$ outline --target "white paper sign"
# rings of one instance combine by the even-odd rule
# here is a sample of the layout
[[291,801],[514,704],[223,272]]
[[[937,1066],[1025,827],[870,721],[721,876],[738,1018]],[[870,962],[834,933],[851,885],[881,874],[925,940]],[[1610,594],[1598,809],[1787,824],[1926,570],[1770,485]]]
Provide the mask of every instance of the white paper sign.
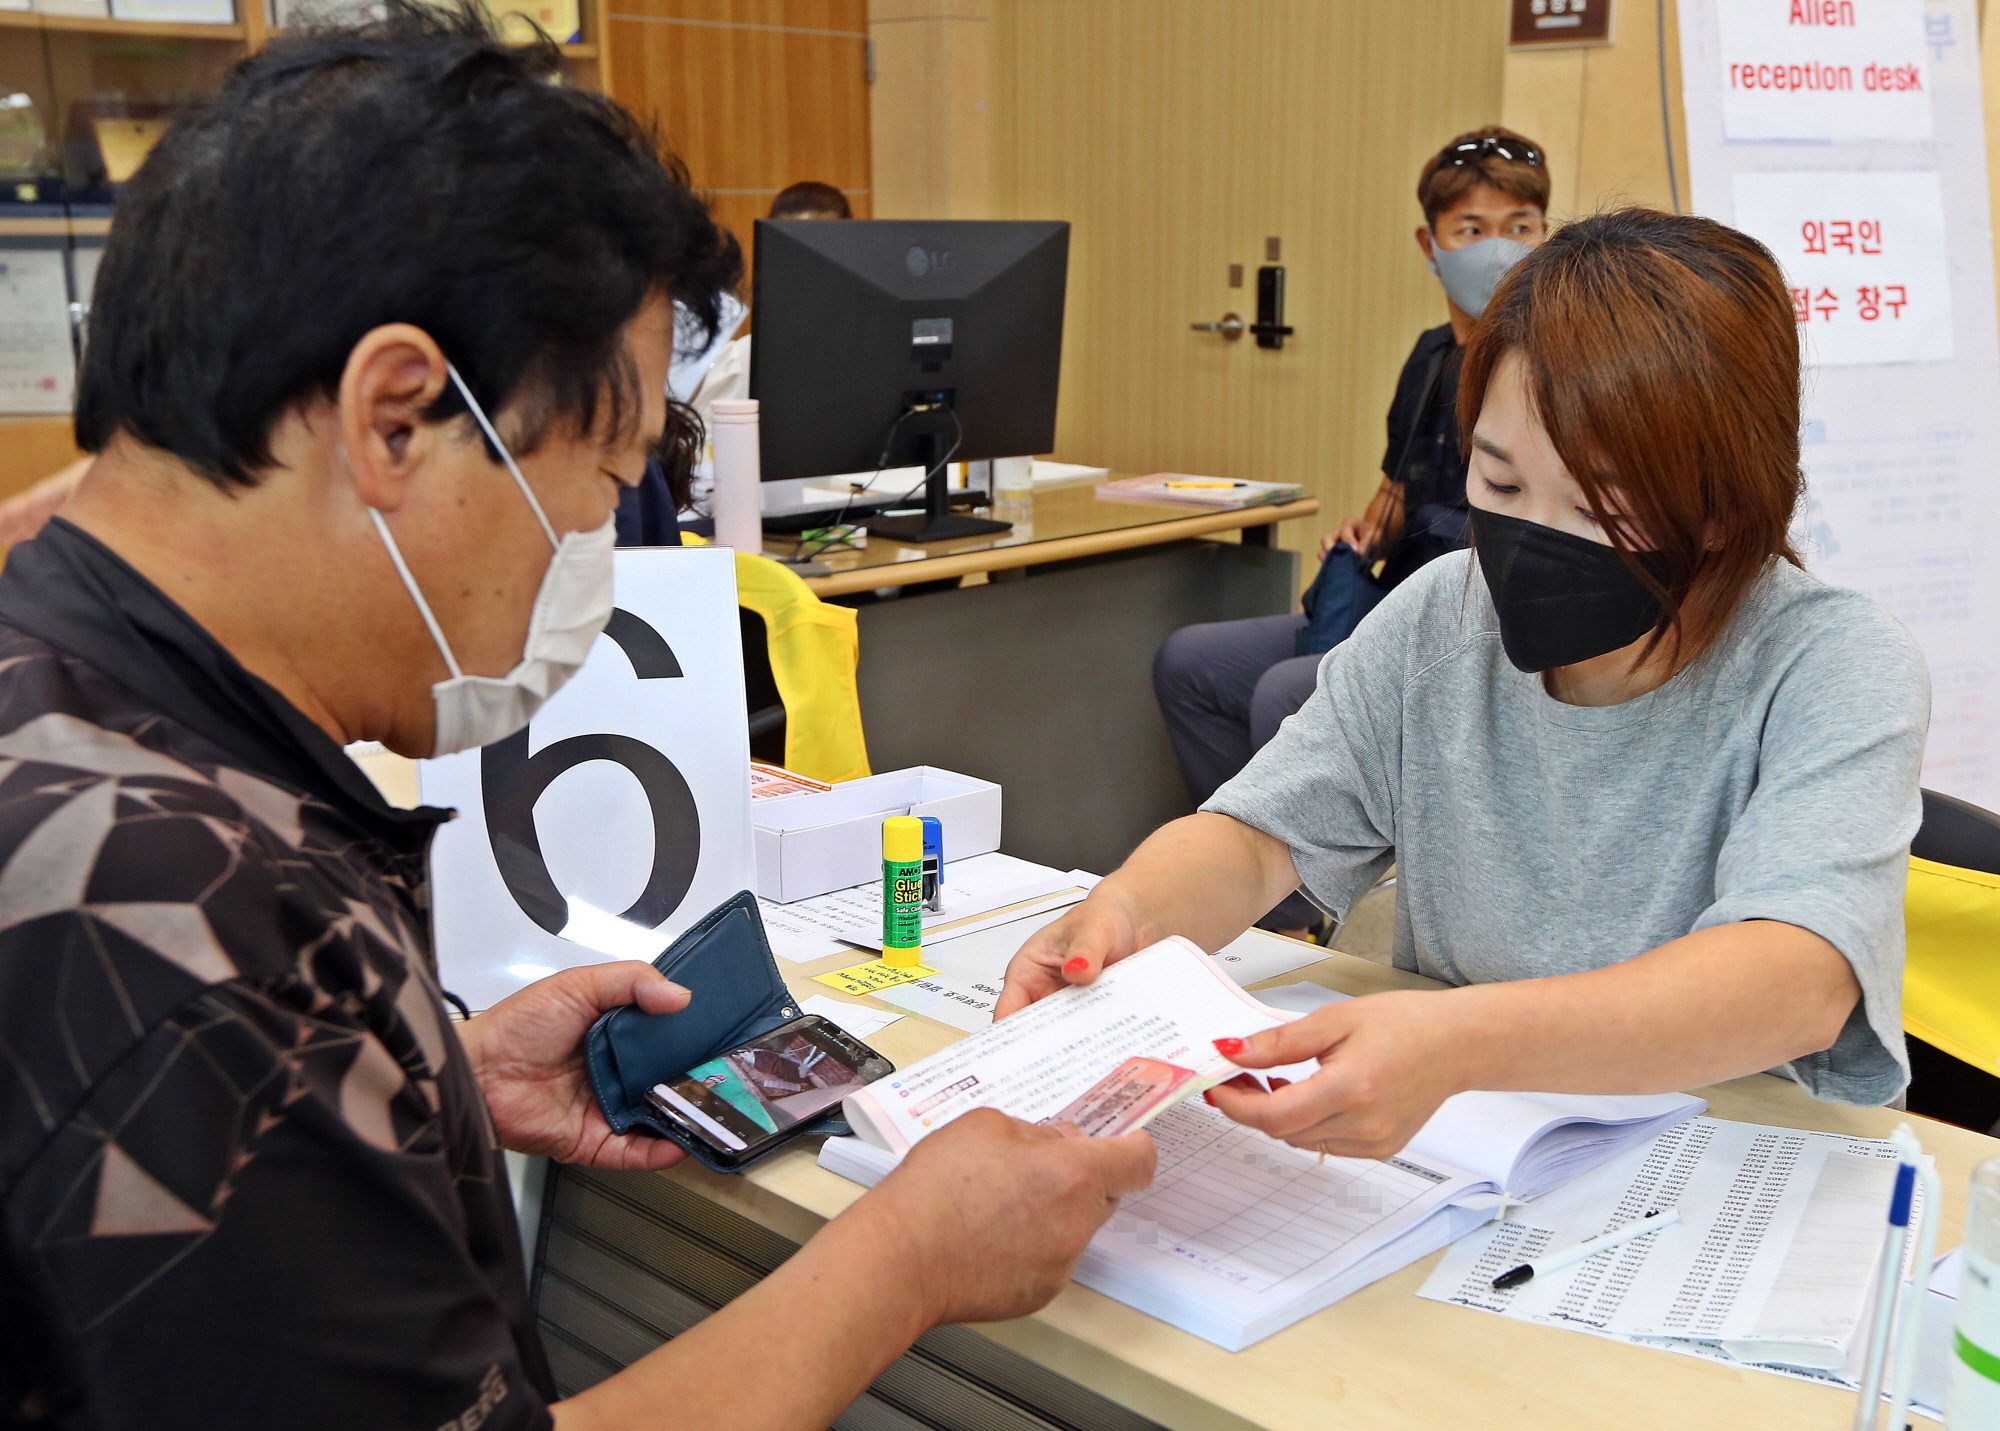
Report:
[[1949,360],[1953,355],[1952,315],[1941,175],[1933,172],[1741,173],[1734,176],[1735,224],[1770,248],[1783,267],[1809,363],[1821,367]]
[[69,413],[73,404],[75,357],[69,322],[69,291],[62,249],[54,248],[0,248],[0,413]]
[[1718,0],[1723,128],[1729,139],[1925,139],[1933,135],[1929,61],[1922,0]]
[[440,829],[432,849],[432,887],[442,985],[480,1010],[552,971],[618,958],[650,959],[720,901],[753,885],[747,731],[733,552],[719,548],[621,550],[616,555],[618,612],[581,671],[547,704],[524,734],[481,750],[418,763],[423,802],[456,808],[461,817]]
[[[1744,14],[1772,14],[1767,0],[1679,0],[1691,210],[1754,233],[1774,248],[1797,289],[1812,283],[1800,453],[1809,491],[1795,530],[1799,548],[1814,575],[1872,597],[1909,628],[1922,646],[1933,683],[1932,719],[1922,777],[1925,787],[2000,810],[2000,492],[1993,459],[2000,446],[2000,335],[1996,312],[1977,8],[1973,0],[1926,0],[1898,24],[1920,25],[1921,55],[1906,62],[1887,43],[1870,53],[1877,63],[1918,64],[1933,123],[1926,139],[1884,137],[1874,116],[1898,93],[1856,89],[1842,93],[1852,115],[1820,132],[1872,137],[1747,138],[1726,125],[1733,104],[1726,48],[1741,39]],[[1917,297],[1932,302],[1926,273],[1936,274],[1935,302],[1919,327],[1941,312],[1950,336],[1893,331],[1918,320]],[[1883,0],[1854,0],[1855,29],[1874,25]],[[1882,289],[1875,319],[1862,315],[1859,289]],[[1909,300],[1898,318],[1889,303],[1898,284]]]

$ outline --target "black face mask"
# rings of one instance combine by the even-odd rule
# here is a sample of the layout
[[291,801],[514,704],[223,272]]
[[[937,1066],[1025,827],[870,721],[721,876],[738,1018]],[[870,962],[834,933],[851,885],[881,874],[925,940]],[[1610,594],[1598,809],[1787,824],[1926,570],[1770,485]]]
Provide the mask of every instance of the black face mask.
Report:
[[1477,556],[1497,612],[1504,651],[1511,663],[1524,672],[1540,672],[1585,661],[1629,645],[1651,632],[1661,616],[1661,603],[1634,577],[1615,548],[1545,526],[1474,507],[1469,511]]

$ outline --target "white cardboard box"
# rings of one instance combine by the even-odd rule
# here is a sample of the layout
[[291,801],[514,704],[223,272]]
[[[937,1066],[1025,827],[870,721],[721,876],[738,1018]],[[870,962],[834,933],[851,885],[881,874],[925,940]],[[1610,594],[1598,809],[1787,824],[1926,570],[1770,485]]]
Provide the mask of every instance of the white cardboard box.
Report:
[[804,793],[755,802],[752,807],[758,894],[784,904],[860,884],[881,874],[880,822],[890,815],[936,816],[942,821],[946,864],[999,849],[1002,817],[1001,786],[925,765],[840,783],[823,792]]

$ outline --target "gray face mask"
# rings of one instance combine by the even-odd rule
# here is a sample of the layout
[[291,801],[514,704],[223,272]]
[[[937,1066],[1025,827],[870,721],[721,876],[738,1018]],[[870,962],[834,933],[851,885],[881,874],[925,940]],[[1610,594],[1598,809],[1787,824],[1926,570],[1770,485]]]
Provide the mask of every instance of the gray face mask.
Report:
[[1429,263],[1452,302],[1473,319],[1481,317],[1504,275],[1532,251],[1528,245],[1509,238],[1495,237],[1477,241],[1456,250],[1446,250],[1434,243]]

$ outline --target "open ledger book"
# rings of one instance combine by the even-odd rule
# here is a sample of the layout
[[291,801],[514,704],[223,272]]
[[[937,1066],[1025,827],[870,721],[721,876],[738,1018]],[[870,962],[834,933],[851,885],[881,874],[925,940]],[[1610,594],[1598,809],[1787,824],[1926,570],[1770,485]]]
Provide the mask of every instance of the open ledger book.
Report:
[[[1125,1201],[1085,1251],[1077,1281],[1230,1350],[1240,1350],[1416,1260],[1481,1225],[1506,1202],[1535,1196],[1705,1110],[1705,1102],[1687,1096],[1607,1097],[1481,1093],[1451,1098],[1400,1155],[1383,1161],[1317,1156],[1230,1122],[1201,1101],[1178,1103],[1150,1121],[1160,1158],[1154,1184]],[[1048,1119],[1135,1056],[1193,1069],[1182,1095],[1239,1071],[1213,1053],[1211,1039],[1252,1035],[1300,1016],[1264,1005],[1235,985],[1193,943],[1173,937],[1106,969],[1093,984],[1064,990],[846,1098],[844,1110],[859,1136],[827,1140],[819,1161],[830,1170],[871,1187],[922,1137],[972,1109],[988,1106],[1030,1122]],[[1305,1064],[1269,1072],[1300,1080],[1317,1067]]]

